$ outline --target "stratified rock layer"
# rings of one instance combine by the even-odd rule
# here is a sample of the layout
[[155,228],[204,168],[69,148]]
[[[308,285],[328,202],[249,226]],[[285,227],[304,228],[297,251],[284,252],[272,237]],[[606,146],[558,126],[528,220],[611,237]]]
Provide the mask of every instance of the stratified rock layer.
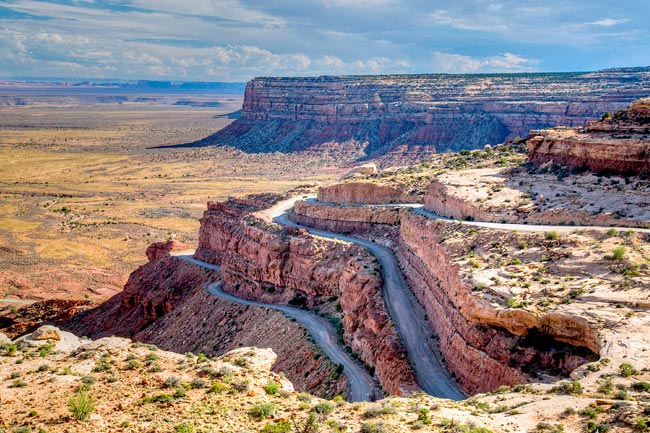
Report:
[[318,201],[345,204],[384,203],[417,203],[422,198],[409,195],[402,189],[393,186],[381,185],[369,182],[350,182],[348,183],[342,183],[320,188],[318,191]]
[[[594,353],[599,353],[601,346],[595,330],[584,320],[578,317],[552,313],[540,315],[524,310],[495,308],[472,294],[472,287],[463,279],[458,264],[453,264],[453,256],[441,242],[441,228],[447,224],[418,215],[406,209],[395,209],[366,206],[347,207],[328,204],[297,202],[291,217],[293,221],[320,229],[358,233],[366,235],[372,230],[395,231],[389,227],[398,227],[399,232],[394,242],[395,253],[413,294],[425,309],[430,322],[439,339],[439,346],[448,368],[455,376],[465,391],[470,394],[491,391],[502,385],[527,382],[531,379],[524,371],[533,363],[542,370],[554,370],[566,374],[585,362],[584,351],[576,347],[583,347]],[[547,347],[528,347],[525,340],[543,334],[558,342]],[[516,347],[526,347],[518,355],[512,351]]]
[[281,303],[312,308],[339,310],[342,314],[342,338],[363,361],[374,368],[376,375],[384,390],[391,394],[404,395],[419,389],[405,352],[381,294],[382,280],[376,260],[365,250],[355,245],[311,236],[304,230],[284,229],[275,224],[268,224],[252,214],[266,207],[254,199],[232,199],[222,203],[210,203],[201,221],[199,244],[195,256],[200,259],[221,265],[224,290],[237,296],[269,303]]
[[174,257],[161,257],[142,266],[132,273],[123,291],[96,308],[75,316],[64,326],[80,335],[85,335],[95,338],[117,335],[155,344],[164,349],[179,352],[203,352],[210,356],[219,355],[239,347],[254,344],[272,348],[278,356],[272,370],[285,373],[294,383],[298,389],[325,396],[332,396],[346,392],[346,380],[344,376],[337,376],[333,366],[324,362],[325,358],[308,339],[303,329],[278,312],[262,308],[239,305],[210,295],[204,288],[207,283],[220,279],[217,272],[207,270]]
[[247,84],[241,118],[212,136],[194,144],[199,145],[220,144],[231,145],[249,152],[288,152],[305,150],[332,151],[350,158],[379,157],[385,154],[389,163],[404,162],[430,153],[482,147],[487,143],[499,143],[530,131],[559,125],[578,126],[607,112],[622,109],[632,101],[650,94],[650,68],[599,71],[590,73],[483,75],[419,75],[318,77],[310,78],[256,78]]
[[625,174],[637,174],[650,172],[650,97],[632,103],[628,109],[616,113],[612,116],[604,116],[601,120],[587,123],[584,127],[575,129],[558,128],[541,131],[532,131],[527,141],[530,162],[538,165],[550,162],[596,172],[605,172]]

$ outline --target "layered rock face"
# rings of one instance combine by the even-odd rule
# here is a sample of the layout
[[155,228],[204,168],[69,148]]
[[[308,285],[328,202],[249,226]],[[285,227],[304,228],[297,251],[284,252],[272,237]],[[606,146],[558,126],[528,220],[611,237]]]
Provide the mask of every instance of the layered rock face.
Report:
[[291,216],[291,220],[299,224],[324,230],[341,233],[364,233],[372,230],[379,226],[398,226],[400,222],[399,209],[395,208],[366,206],[357,206],[351,207],[332,205],[310,203],[305,201],[297,201],[294,206],[293,212]]
[[650,172],[650,97],[632,103],[628,109],[616,113],[612,116],[605,116],[599,121],[590,122],[581,128],[567,130],[558,128],[548,130],[531,132],[526,142],[528,147],[530,162],[538,165],[550,162],[596,172],[606,172],[624,174],[637,174]]
[[[200,241],[195,257],[221,265],[224,290],[240,297],[271,303],[280,303],[319,309],[326,312],[340,309],[343,315],[343,339],[362,360],[373,368],[384,390],[391,394],[405,394],[418,389],[415,377],[381,295],[382,280],[376,260],[362,248],[350,244],[313,237],[303,230],[286,230],[274,224],[268,224],[252,215],[264,207],[254,200],[232,199],[223,203],[211,203],[201,220]],[[337,300],[340,307],[335,308]]]
[[285,373],[295,384],[297,389],[325,396],[333,396],[346,392],[346,377],[336,375],[333,366],[323,362],[325,358],[304,334],[304,330],[280,313],[261,308],[244,306],[213,297],[204,288],[206,283],[219,280],[219,274],[199,267],[173,257],[163,257],[149,262],[133,272],[123,291],[96,308],[73,317],[64,327],[78,334],[98,338],[113,335],[117,335],[155,344],[164,349],[181,353],[192,352],[215,356],[243,346],[256,345],[273,349],[279,355],[272,370]]
[[[553,313],[540,316],[524,310],[498,309],[474,296],[471,289],[463,279],[458,265],[453,263],[453,256],[441,243],[438,221],[428,219],[405,209],[386,209],[370,207],[353,207],[297,202],[291,217],[293,221],[316,228],[335,231],[344,228],[351,232],[368,236],[371,230],[397,234],[392,244],[396,245],[396,254],[405,277],[418,301],[422,304],[439,339],[440,348],[449,369],[455,376],[465,391],[471,394],[490,391],[502,385],[527,382],[531,379],[525,371],[539,369],[541,374],[548,370],[565,376],[586,361],[586,353],[600,353],[600,343],[595,331],[584,319]],[[530,341],[546,341],[544,348]]]
[[368,182],[350,182],[348,183],[342,183],[320,188],[317,195],[318,201],[327,203],[350,204],[377,203],[377,204],[388,203],[416,203],[422,199],[408,194],[402,190],[392,186],[380,185]]
[[469,393],[490,391],[501,385],[520,383],[529,381],[520,368],[532,362],[543,368],[559,369],[567,374],[587,360],[571,350],[565,352],[552,350],[548,352],[532,347],[515,358],[511,349],[525,344],[521,338],[533,334],[542,333],[567,344],[586,348],[598,354],[600,350],[600,343],[597,335],[584,319],[551,313],[541,316],[522,310],[498,310],[474,297],[467,283],[462,281],[457,264],[453,264],[451,256],[440,243],[437,233],[439,223],[403,209],[397,255],[407,280],[415,295],[426,310],[430,321],[439,338],[441,351],[450,370]]
[[650,68],[599,71],[590,73],[487,75],[416,75],[291,78],[256,78],[247,84],[241,118],[223,130],[195,144],[200,145],[221,144],[234,146],[249,152],[289,151],[353,149],[357,158],[399,155],[400,160],[419,157],[430,153],[482,147],[487,143],[499,143],[530,131],[558,125],[577,126],[606,112],[622,109],[632,101],[650,93]]

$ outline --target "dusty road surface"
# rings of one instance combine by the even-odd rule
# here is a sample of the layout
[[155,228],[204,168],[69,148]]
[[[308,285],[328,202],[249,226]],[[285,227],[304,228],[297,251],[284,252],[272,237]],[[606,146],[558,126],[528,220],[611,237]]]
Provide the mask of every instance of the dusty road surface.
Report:
[[[339,343],[337,333],[331,324],[325,319],[311,312],[283,305],[270,304],[243,299],[227,293],[223,291],[220,280],[207,285],[206,290],[214,296],[239,304],[267,308],[279,311],[294,319],[308,330],[315,342],[328,357],[333,364],[343,365],[343,372],[348,380],[350,388],[349,401],[374,401],[383,397],[382,393],[373,379],[365,369],[352,359]],[[192,257],[193,250],[172,254],[178,258],[199,266],[213,270],[220,270],[219,266],[201,261]]]

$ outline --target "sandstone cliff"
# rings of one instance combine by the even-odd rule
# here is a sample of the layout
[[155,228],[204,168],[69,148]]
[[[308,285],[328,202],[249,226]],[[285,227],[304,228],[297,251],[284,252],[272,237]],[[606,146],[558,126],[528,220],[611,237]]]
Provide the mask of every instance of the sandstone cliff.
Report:
[[219,355],[242,346],[255,344],[261,347],[271,347],[278,355],[272,371],[283,372],[293,381],[297,389],[329,397],[346,392],[346,378],[335,373],[335,369],[311,342],[303,329],[279,313],[260,308],[243,306],[213,297],[204,290],[205,283],[219,279],[218,273],[204,269],[173,257],[163,257],[140,267],[131,275],[123,291],[95,309],[75,316],[65,327],[76,333],[94,338],[117,335],[155,344],[164,349],[179,352],[203,352],[210,356]]
[[540,165],[551,161],[555,163],[592,171],[626,174],[637,174],[650,172],[650,108],[650,98],[635,101],[627,110],[620,111],[613,115],[605,115],[601,120],[587,123],[584,127],[575,129],[557,128],[548,130],[531,132],[527,140],[530,161],[534,164]]
[[318,191],[317,197],[319,202],[328,202],[342,204],[356,204],[373,203],[377,204],[388,203],[416,203],[422,198],[409,195],[403,189],[396,186],[379,185],[371,182],[351,182],[347,183],[340,183],[325,187],[321,187]]
[[381,295],[382,280],[378,265],[373,257],[360,247],[346,243],[317,238],[301,230],[286,230],[275,224],[268,224],[251,214],[264,208],[263,203],[250,199],[232,199],[223,203],[210,203],[201,221],[200,239],[196,257],[222,266],[223,289],[240,297],[274,303],[281,303],[317,309],[335,318],[342,315],[342,338],[361,359],[373,368],[384,390],[391,394],[406,394],[418,388],[415,377]]
[[[442,244],[442,239],[448,235],[441,232],[450,224],[431,220],[405,209],[399,210],[368,207],[347,207],[297,202],[291,219],[299,223],[326,230],[342,229],[366,236],[383,232],[389,237],[388,244],[393,246],[407,281],[417,299],[424,307],[439,340],[440,348],[449,369],[468,393],[491,391],[502,385],[526,382],[534,375],[548,373],[566,375],[586,361],[589,352],[600,353],[600,343],[595,331],[586,321],[574,316],[553,313],[537,314],[523,310],[498,308],[476,296],[460,271],[459,265],[454,263],[454,254]],[[399,227],[396,235],[394,227]]]
[[241,118],[226,128],[193,145],[221,144],[234,146],[248,152],[288,152],[312,149],[317,151],[346,149],[346,156],[354,158],[379,157],[390,153],[401,162],[435,152],[481,147],[488,143],[499,143],[535,129],[559,125],[578,126],[607,112],[622,109],[632,101],[650,93],[650,70],[643,68],[602,71],[589,73],[485,75],[414,75],[293,78],[256,78],[247,84]]

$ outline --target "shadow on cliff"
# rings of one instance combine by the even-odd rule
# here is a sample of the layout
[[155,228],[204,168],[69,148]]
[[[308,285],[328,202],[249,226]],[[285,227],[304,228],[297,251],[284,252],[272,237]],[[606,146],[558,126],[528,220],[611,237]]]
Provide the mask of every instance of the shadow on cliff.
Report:
[[229,146],[250,154],[279,152],[288,153],[308,151],[331,152],[344,155],[351,159],[359,161],[371,159],[394,153],[417,159],[427,154],[480,148],[489,143],[493,144],[503,142],[511,133],[501,121],[487,114],[477,114],[456,119],[441,119],[431,122],[389,118],[372,120],[367,122],[323,122],[310,120],[252,119],[242,117],[212,135],[196,141],[172,145],[157,146],[152,148],[187,148],[217,146]]

